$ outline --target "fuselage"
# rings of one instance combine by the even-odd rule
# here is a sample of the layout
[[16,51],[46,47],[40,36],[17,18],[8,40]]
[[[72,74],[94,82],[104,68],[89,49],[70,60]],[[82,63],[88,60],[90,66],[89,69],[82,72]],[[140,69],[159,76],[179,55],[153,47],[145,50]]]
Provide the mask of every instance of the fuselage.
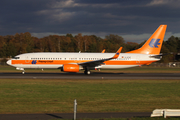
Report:
[[[49,52],[45,52],[43,53],[27,53],[18,55],[14,58],[10,60],[7,62],[8,64],[17,68],[59,68],[63,66],[65,64],[76,64],[80,63],[93,61],[110,58],[115,54],[113,53],[57,53]],[[153,62],[160,60],[159,58],[149,57],[153,55],[146,54],[142,54],[126,53],[121,53],[117,59],[113,59],[108,61],[105,61],[104,64],[97,66],[94,68],[107,69],[117,69],[133,67],[141,65],[148,65],[152,63]],[[80,69],[83,69],[81,66]]]

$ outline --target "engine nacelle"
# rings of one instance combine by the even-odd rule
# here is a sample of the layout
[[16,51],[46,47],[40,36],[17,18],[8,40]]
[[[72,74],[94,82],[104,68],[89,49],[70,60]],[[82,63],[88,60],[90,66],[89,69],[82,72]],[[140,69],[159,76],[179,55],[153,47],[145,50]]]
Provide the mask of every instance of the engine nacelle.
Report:
[[64,64],[63,67],[62,71],[67,72],[79,72],[79,68],[80,70],[79,65],[73,64]]

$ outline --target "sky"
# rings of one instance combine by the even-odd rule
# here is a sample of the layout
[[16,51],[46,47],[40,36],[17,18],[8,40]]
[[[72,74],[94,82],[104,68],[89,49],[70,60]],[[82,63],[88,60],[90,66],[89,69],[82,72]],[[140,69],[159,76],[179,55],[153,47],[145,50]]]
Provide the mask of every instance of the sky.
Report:
[[123,37],[126,42],[133,42],[140,43],[149,38],[159,25],[163,24],[167,24],[167,29],[166,34],[164,39],[165,41],[171,36],[180,37],[180,0],[2,0],[0,3],[0,36],[10,35],[14,35],[17,33],[21,33],[30,32],[32,36],[40,38],[51,35],[65,35],[69,33],[73,35],[77,35],[78,33],[82,33],[82,35],[95,35],[102,38],[110,34],[118,35]]

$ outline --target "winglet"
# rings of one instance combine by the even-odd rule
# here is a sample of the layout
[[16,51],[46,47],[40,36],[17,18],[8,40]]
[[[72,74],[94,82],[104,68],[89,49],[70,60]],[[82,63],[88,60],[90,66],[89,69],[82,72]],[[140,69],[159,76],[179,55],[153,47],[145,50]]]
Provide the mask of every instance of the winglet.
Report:
[[105,48],[104,50],[100,53],[105,53]]
[[122,47],[120,47],[116,53],[112,58],[113,59],[117,59],[119,56],[122,49]]

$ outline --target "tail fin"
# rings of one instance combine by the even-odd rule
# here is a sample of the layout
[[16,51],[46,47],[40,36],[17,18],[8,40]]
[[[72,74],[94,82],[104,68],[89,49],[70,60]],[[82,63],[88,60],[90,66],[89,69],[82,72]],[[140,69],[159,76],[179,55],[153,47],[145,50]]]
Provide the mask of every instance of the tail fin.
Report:
[[160,52],[164,37],[167,25],[160,25],[158,28],[153,34],[142,47],[136,50],[134,50],[126,53],[133,53],[148,54],[159,54]]

